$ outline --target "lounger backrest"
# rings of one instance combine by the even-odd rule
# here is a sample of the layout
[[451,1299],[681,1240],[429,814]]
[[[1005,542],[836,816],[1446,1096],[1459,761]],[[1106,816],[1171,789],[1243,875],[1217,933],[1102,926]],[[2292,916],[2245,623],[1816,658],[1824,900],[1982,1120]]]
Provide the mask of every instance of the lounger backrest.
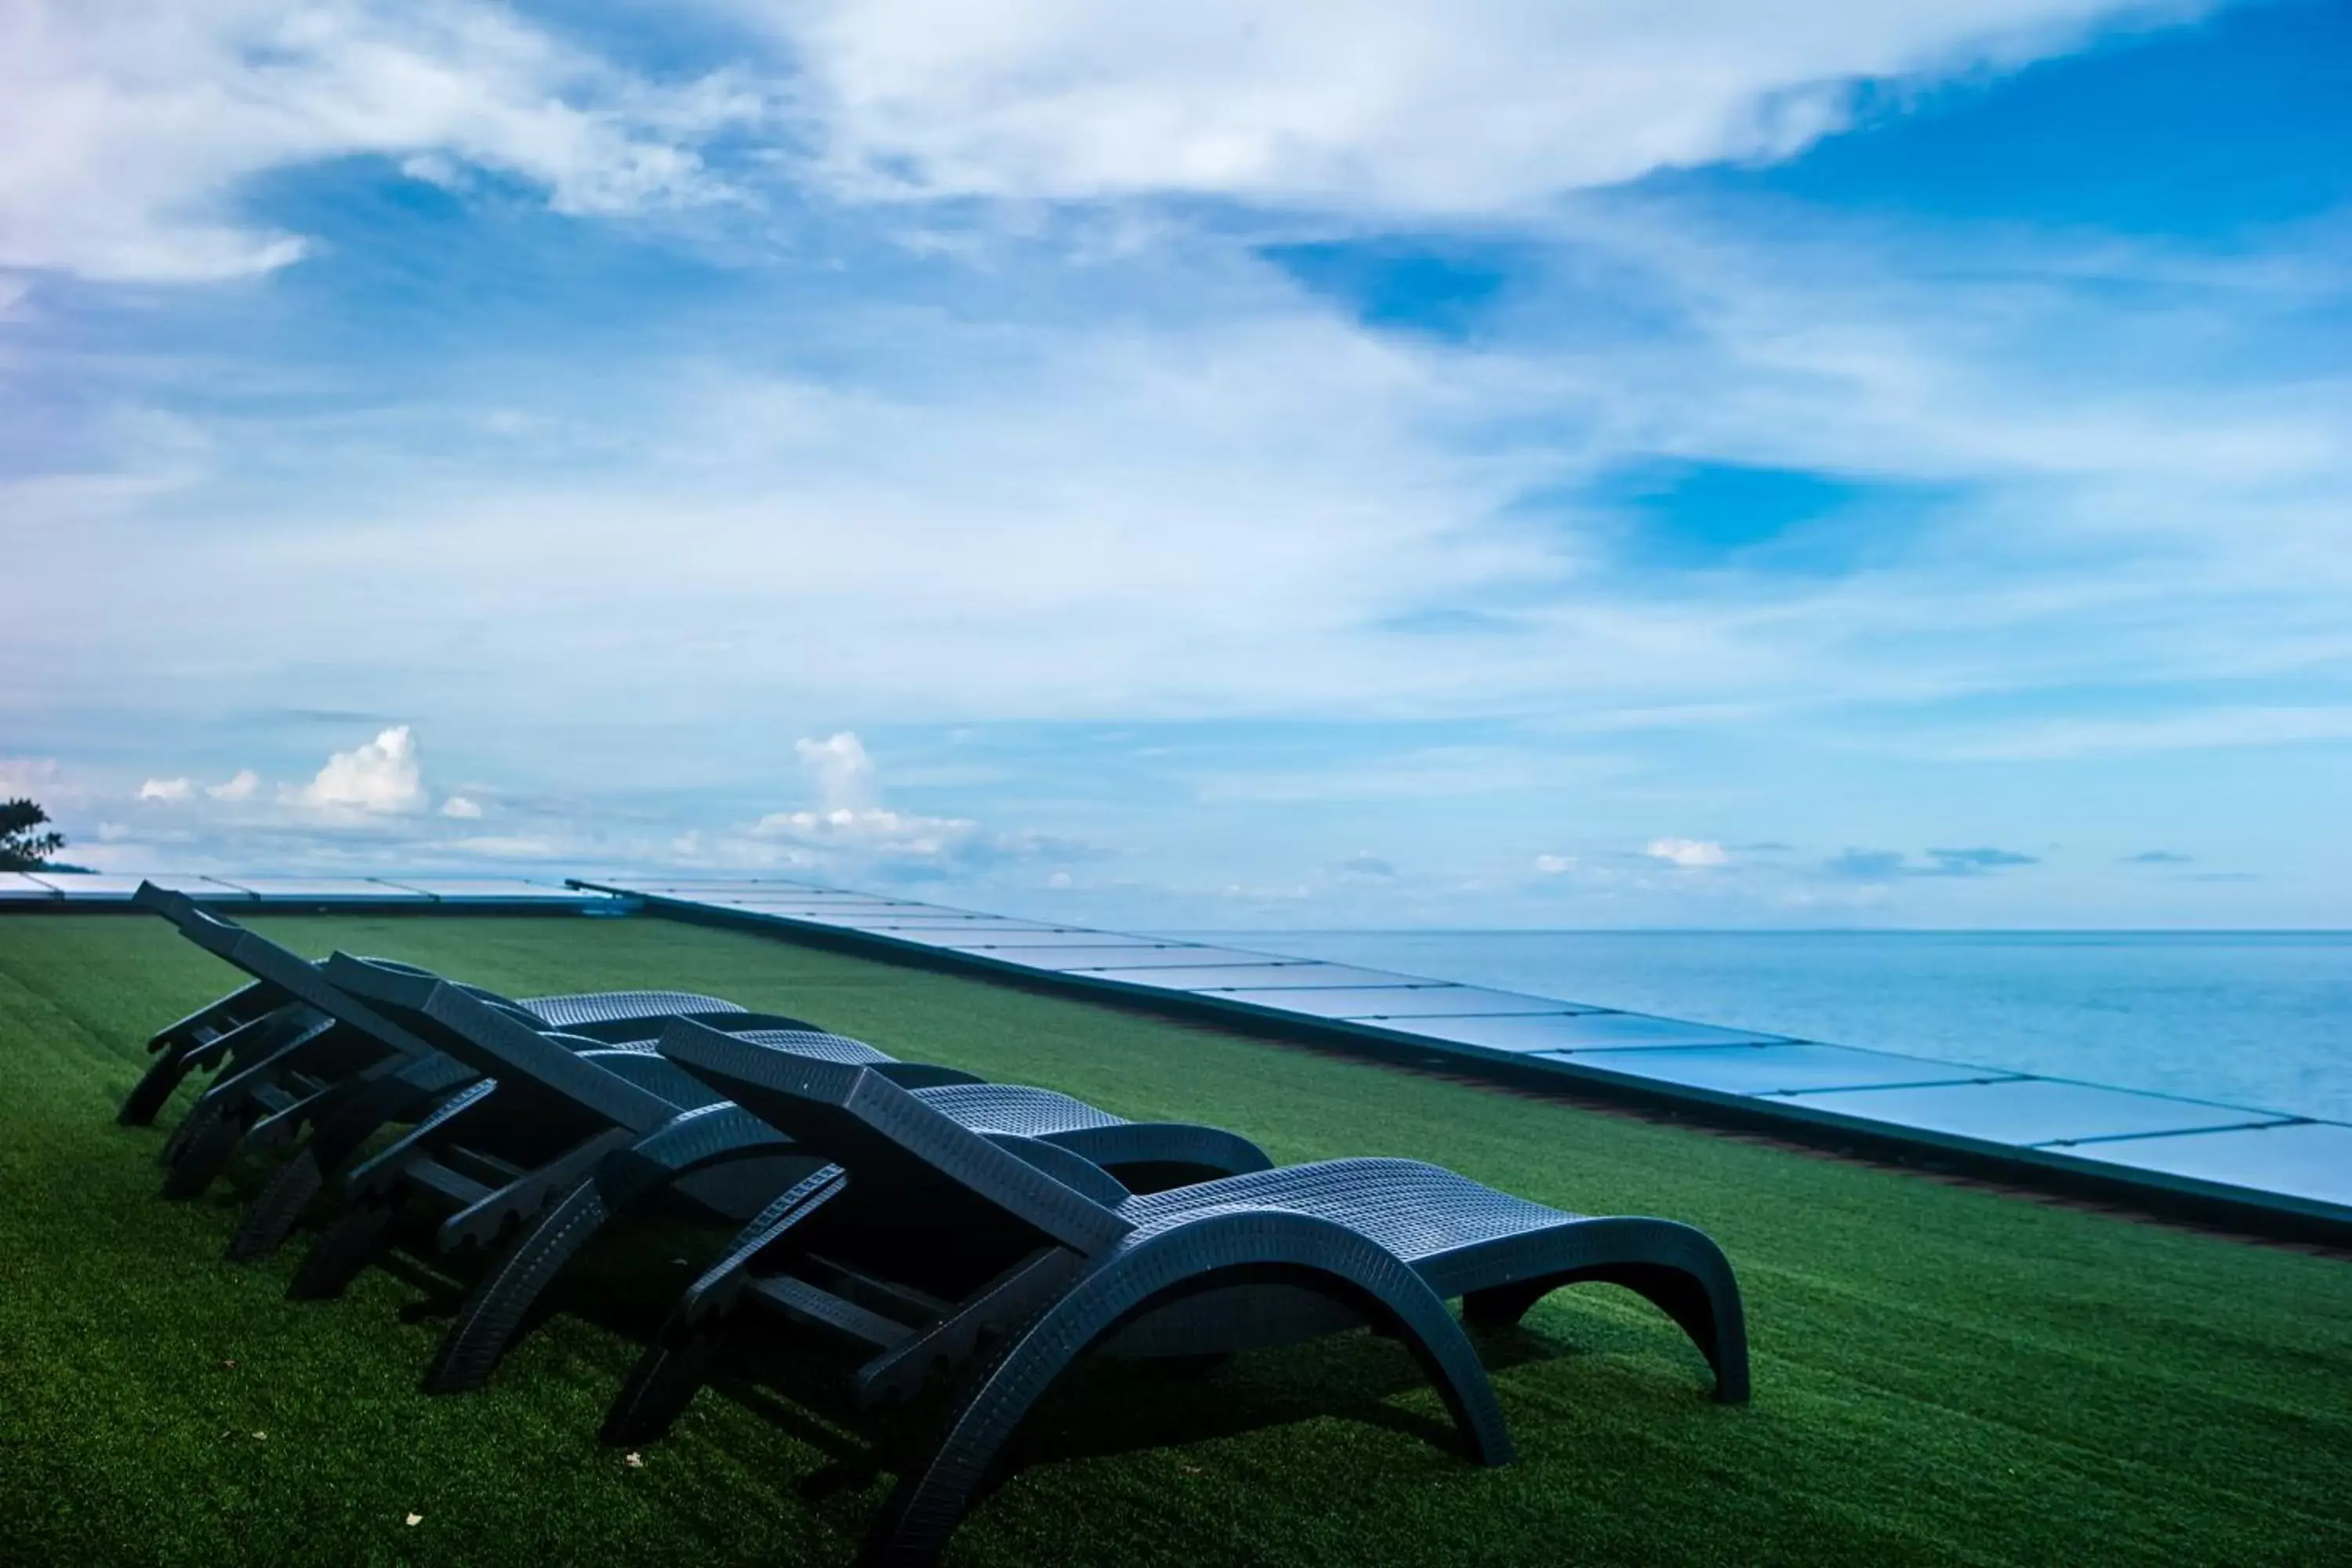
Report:
[[447,1055],[499,1082],[502,1099],[550,1099],[584,1116],[642,1131],[659,1126],[682,1108],[627,1081],[501,1008],[432,975],[379,964],[338,951],[325,963],[324,973],[334,984],[388,1012]]
[[[265,963],[278,958],[277,972],[291,974],[287,965],[316,966],[226,917],[209,910],[186,895],[143,880],[133,895],[132,903],[171,919],[192,942],[244,968],[236,955],[240,942],[256,944],[246,951],[262,952]],[[487,1004],[512,1012],[534,1028],[565,1028],[585,1024],[609,1025],[623,1021],[614,1017],[612,994],[564,994],[518,1001],[478,985],[460,986]],[[627,994],[633,1005],[648,1010],[631,1015],[632,1021],[688,1012],[717,1015],[743,1013],[741,1006],[722,998],[685,992],[639,992]],[[373,958],[365,961],[383,969],[436,981],[444,978],[429,970],[395,960]],[[778,1026],[814,1027],[797,1020],[780,1020]]]
[[[514,999],[510,1002],[551,1027],[567,1030],[578,1025],[609,1020],[615,1016],[615,993],[588,993]],[[739,1005],[702,994],[665,991],[625,992],[631,1016],[652,1016],[656,1008],[661,1016],[689,1014],[740,1014],[746,1011]],[[499,1002],[509,1002],[509,998],[494,997]],[[467,987],[480,994],[479,987]]]
[[134,901],[172,920],[189,939],[266,984],[409,1056],[425,1057],[434,1053],[425,1041],[328,981],[314,963],[230,920],[203,909],[185,895],[143,883],[134,894]]
[[562,1022],[552,1026],[570,1035],[585,1037],[611,1044],[641,1041],[650,1044],[674,1016],[687,1016],[709,1023],[728,1032],[741,1035],[752,1030],[830,1035],[817,1024],[788,1016],[730,1009],[723,1012],[683,1008],[656,1016]]
[[796,1142],[848,1170],[853,1186],[877,1182],[943,1199],[974,1201],[1061,1244],[1092,1256],[1118,1243],[1133,1226],[1114,1212],[943,1114],[866,1066],[821,1060],[770,1049],[688,1020],[671,1023],[657,1043],[661,1053]]
[[169,919],[192,941],[215,952],[222,952],[244,929],[236,922],[205,910],[190,896],[142,880],[132,895],[131,903]]
[[898,1059],[865,1042],[826,1031],[761,1027],[748,1030],[728,1026],[723,1031],[740,1039],[823,1059],[871,1065],[892,1064]]

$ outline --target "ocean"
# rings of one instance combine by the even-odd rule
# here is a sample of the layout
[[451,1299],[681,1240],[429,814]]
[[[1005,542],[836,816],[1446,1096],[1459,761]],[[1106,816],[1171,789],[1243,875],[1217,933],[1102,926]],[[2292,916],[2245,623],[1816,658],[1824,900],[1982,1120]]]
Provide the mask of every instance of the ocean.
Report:
[[1193,939],[1506,988],[1618,1008],[2325,1118],[2352,1120],[2352,932],[1601,932],[1453,931],[1223,931]]

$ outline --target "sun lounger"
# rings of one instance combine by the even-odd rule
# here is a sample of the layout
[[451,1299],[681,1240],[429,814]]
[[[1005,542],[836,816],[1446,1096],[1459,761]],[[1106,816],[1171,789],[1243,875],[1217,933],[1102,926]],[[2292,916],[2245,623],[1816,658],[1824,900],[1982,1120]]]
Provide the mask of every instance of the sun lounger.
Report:
[[[176,891],[142,882],[131,901],[171,920],[186,937],[254,977],[248,984],[155,1033],[147,1048],[156,1058],[119,1111],[118,1120],[127,1125],[149,1125],[189,1072],[215,1067],[229,1076],[296,1043],[310,1044],[334,1033],[336,1019],[317,1005],[314,965]],[[740,1012],[734,1003],[690,993],[629,991],[545,996],[519,1002],[481,992],[490,1001],[520,1011],[541,1026],[572,1030],[611,1040],[609,1030],[670,1016]],[[373,1062],[384,1055],[383,1043],[347,1027],[336,1043]],[[314,1068],[338,1054],[322,1044],[306,1053]],[[639,1039],[658,1029],[656,1025],[623,1037]]]
[[1190,1357],[1282,1342],[1365,1321],[1403,1341],[1444,1399],[1473,1455],[1489,1465],[1508,1462],[1513,1448],[1484,1367],[1444,1301],[1459,1297],[1471,1326],[1508,1325],[1554,1289],[1591,1279],[1624,1285],[1661,1307],[1713,1366],[1717,1397],[1740,1402],[1748,1394],[1744,1316],[1729,1264],[1704,1233],[1664,1219],[1579,1216],[1521,1200],[1434,1166],[1388,1159],[1330,1160],[1136,1195],[1016,1139],[986,1138],[860,1066],[780,1056],[691,1023],[670,1024],[659,1041],[664,1057],[832,1164],[799,1184],[694,1286],[639,1364],[605,1425],[607,1441],[635,1443],[664,1429],[700,1382],[721,1317],[751,1303],[863,1348],[857,1389],[866,1402],[907,1396],[940,1369],[971,1368],[983,1346],[998,1347],[960,1394],[928,1455],[904,1472],[868,1546],[872,1562],[931,1563],[1036,1400],[1086,1352]]
[[[149,886],[141,889],[140,901],[173,920],[191,939],[255,977],[248,986],[162,1033],[166,1068],[182,1076],[207,1047],[200,1030],[215,1029],[209,1047],[222,1058],[219,1075],[165,1142],[166,1194],[191,1195],[210,1183],[241,1143],[285,1143],[308,1123],[313,1133],[271,1177],[247,1210],[228,1248],[231,1259],[252,1262],[280,1246],[327,1179],[384,1125],[426,1121],[473,1083],[477,1072],[329,980],[319,966],[180,895]],[[487,1008],[534,1029],[559,1021],[587,1037],[562,1036],[575,1047],[596,1047],[616,1039],[642,1040],[672,1016],[691,1016],[728,1029],[814,1031],[801,1019],[747,1012],[730,1001],[692,993],[645,991],[572,994],[517,1002],[475,987],[462,989]],[[373,968],[431,984],[437,977],[409,965],[378,960]]]
[[[791,1145],[764,1122],[730,1103],[692,1110],[603,1160],[593,1175],[548,1210],[480,1279],[436,1352],[425,1384],[433,1392],[457,1392],[483,1384],[539,1298],[568,1262],[617,1214],[734,1164]],[[914,1097],[961,1124],[992,1139],[1017,1138],[1066,1152],[1110,1177],[1123,1190],[1144,1190],[1265,1168],[1271,1163],[1257,1145],[1224,1130],[1191,1124],[1131,1122],[1055,1091],[1021,1086],[968,1084],[914,1089]],[[769,1198],[781,1202],[792,1186],[770,1185]],[[807,1160],[797,1173],[812,1173],[822,1162]],[[756,1218],[746,1230],[763,1233],[767,1226]],[[790,1052],[795,1041],[774,1042]]]
[[[617,1212],[661,1194],[672,1194],[735,1223],[754,1216],[822,1163],[652,1052],[568,1050],[452,986],[338,954],[325,965],[329,978],[478,1071],[484,1085],[353,1170],[345,1183],[349,1211],[324,1234],[289,1293],[332,1295],[363,1265],[401,1203],[418,1196],[444,1211],[437,1244],[446,1250],[493,1245],[511,1225],[547,1211],[483,1277],[433,1361],[426,1385],[442,1393],[479,1386],[560,1270]],[[980,1083],[959,1070],[896,1061],[870,1047],[835,1036],[759,1030],[733,1037],[769,1052],[859,1065],[986,1136],[1017,1136],[1065,1151],[1064,1159],[1145,1185],[1265,1168],[1270,1162],[1253,1142],[1215,1128],[1128,1121],[1048,1089]],[[480,1178],[484,1165],[518,1173],[494,1188]]]

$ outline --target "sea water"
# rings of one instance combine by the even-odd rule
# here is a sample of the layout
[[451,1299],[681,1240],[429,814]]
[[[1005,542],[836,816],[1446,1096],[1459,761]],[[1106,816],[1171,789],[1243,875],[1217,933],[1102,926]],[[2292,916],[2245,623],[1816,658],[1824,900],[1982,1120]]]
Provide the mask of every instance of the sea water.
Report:
[[1210,941],[1291,955],[1325,959],[1732,1026],[2318,1117],[2352,1120],[2352,933],[1919,932],[1822,933],[1461,931],[1218,932]]

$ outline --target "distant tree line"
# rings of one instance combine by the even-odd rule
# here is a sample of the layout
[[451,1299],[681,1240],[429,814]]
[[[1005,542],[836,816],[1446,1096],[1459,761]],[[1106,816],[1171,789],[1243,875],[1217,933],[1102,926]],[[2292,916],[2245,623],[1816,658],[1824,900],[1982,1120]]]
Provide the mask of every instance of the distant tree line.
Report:
[[50,820],[43,807],[29,798],[17,797],[0,802],[0,870],[36,870],[53,868],[51,858],[67,846],[63,834],[47,826]]

